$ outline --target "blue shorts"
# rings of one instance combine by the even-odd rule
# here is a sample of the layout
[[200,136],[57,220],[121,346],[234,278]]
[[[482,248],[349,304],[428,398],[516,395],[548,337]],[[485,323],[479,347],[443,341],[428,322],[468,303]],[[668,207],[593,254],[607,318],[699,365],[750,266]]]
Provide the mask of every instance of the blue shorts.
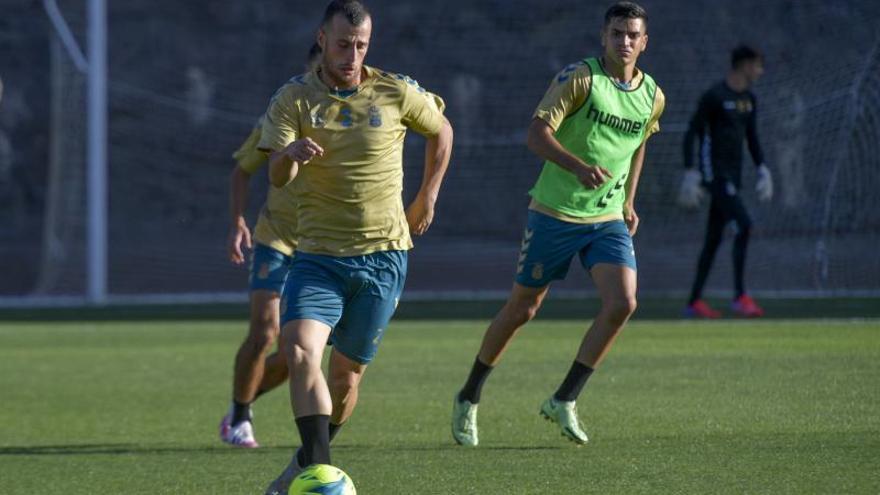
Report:
[[288,278],[281,304],[282,325],[290,321],[306,319],[319,321],[333,328],[329,341],[337,350],[350,359],[361,364],[367,364],[374,358],[385,330],[395,310],[404,285],[407,268],[407,251],[384,251],[361,256],[347,257],[338,257],[297,252],[294,257],[292,269],[296,270],[297,276]]
[[281,294],[283,290],[291,268],[292,258],[270,247],[257,243],[254,248],[252,255],[249,282],[250,291],[263,290],[275,292]]
[[597,263],[604,263],[627,266],[636,271],[636,262],[632,240],[624,221],[616,220],[592,224],[579,224],[562,221],[530,209],[528,213],[528,222],[522,243],[517,270],[516,282],[526,287],[544,287],[554,280],[560,280],[565,278],[574,255],[578,254],[583,267],[588,270]]

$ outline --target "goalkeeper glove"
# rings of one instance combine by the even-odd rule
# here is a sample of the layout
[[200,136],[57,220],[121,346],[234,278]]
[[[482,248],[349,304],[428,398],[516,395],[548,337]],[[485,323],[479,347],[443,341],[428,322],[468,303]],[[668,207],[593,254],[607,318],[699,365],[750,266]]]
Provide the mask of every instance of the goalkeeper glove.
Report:
[[688,169],[684,173],[678,194],[677,201],[679,205],[685,208],[697,208],[705,194],[701,184],[702,177],[699,171],[695,169]]
[[773,198],[773,184],[772,175],[766,165],[762,164],[757,168],[757,174],[756,191],[759,201],[766,202]]

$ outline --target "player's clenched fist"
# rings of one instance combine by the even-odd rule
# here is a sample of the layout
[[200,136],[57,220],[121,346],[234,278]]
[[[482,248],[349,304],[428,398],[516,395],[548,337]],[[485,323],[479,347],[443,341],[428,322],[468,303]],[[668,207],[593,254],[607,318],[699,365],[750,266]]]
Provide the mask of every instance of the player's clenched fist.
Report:
[[322,156],[324,152],[323,148],[308,137],[304,137],[289,144],[283,151],[285,155],[295,162],[302,164],[309,162],[314,156]]
[[428,230],[432,222],[434,214],[434,209],[433,202],[428,201],[423,197],[419,195],[415,199],[405,212],[411,235],[421,236]]
[[605,182],[613,177],[613,174],[606,169],[599,166],[595,166],[587,165],[587,166],[579,168],[576,175],[580,183],[589,189],[595,189],[601,187]]

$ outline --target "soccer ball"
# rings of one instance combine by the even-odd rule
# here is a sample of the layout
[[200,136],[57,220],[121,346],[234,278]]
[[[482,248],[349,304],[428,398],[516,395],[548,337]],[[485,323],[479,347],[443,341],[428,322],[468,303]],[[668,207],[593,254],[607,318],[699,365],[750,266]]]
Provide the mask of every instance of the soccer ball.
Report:
[[301,472],[293,481],[289,489],[289,495],[356,495],[356,490],[350,477],[340,469],[331,465],[321,464],[316,464],[308,467]]

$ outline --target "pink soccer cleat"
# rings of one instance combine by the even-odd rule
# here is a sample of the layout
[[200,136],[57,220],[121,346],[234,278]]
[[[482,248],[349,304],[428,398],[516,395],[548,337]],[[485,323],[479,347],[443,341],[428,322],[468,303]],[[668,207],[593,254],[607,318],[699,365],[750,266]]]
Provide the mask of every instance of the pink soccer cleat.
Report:
[[225,442],[225,439],[228,434],[229,430],[231,426],[231,414],[227,414],[223,416],[219,425],[219,436],[221,440]]
[[713,309],[703,300],[700,299],[695,301],[687,306],[684,311],[684,316],[688,318],[716,319],[721,317],[721,313],[718,311]]
[[234,427],[231,424],[231,415],[228,414],[223,417],[219,426],[219,436],[222,441],[233,446],[243,448],[255,448],[259,447],[254,435],[253,427],[250,421],[243,421]]
[[732,310],[738,315],[743,317],[752,318],[760,317],[764,315],[764,311],[748,294],[743,294],[733,301],[731,305]]

